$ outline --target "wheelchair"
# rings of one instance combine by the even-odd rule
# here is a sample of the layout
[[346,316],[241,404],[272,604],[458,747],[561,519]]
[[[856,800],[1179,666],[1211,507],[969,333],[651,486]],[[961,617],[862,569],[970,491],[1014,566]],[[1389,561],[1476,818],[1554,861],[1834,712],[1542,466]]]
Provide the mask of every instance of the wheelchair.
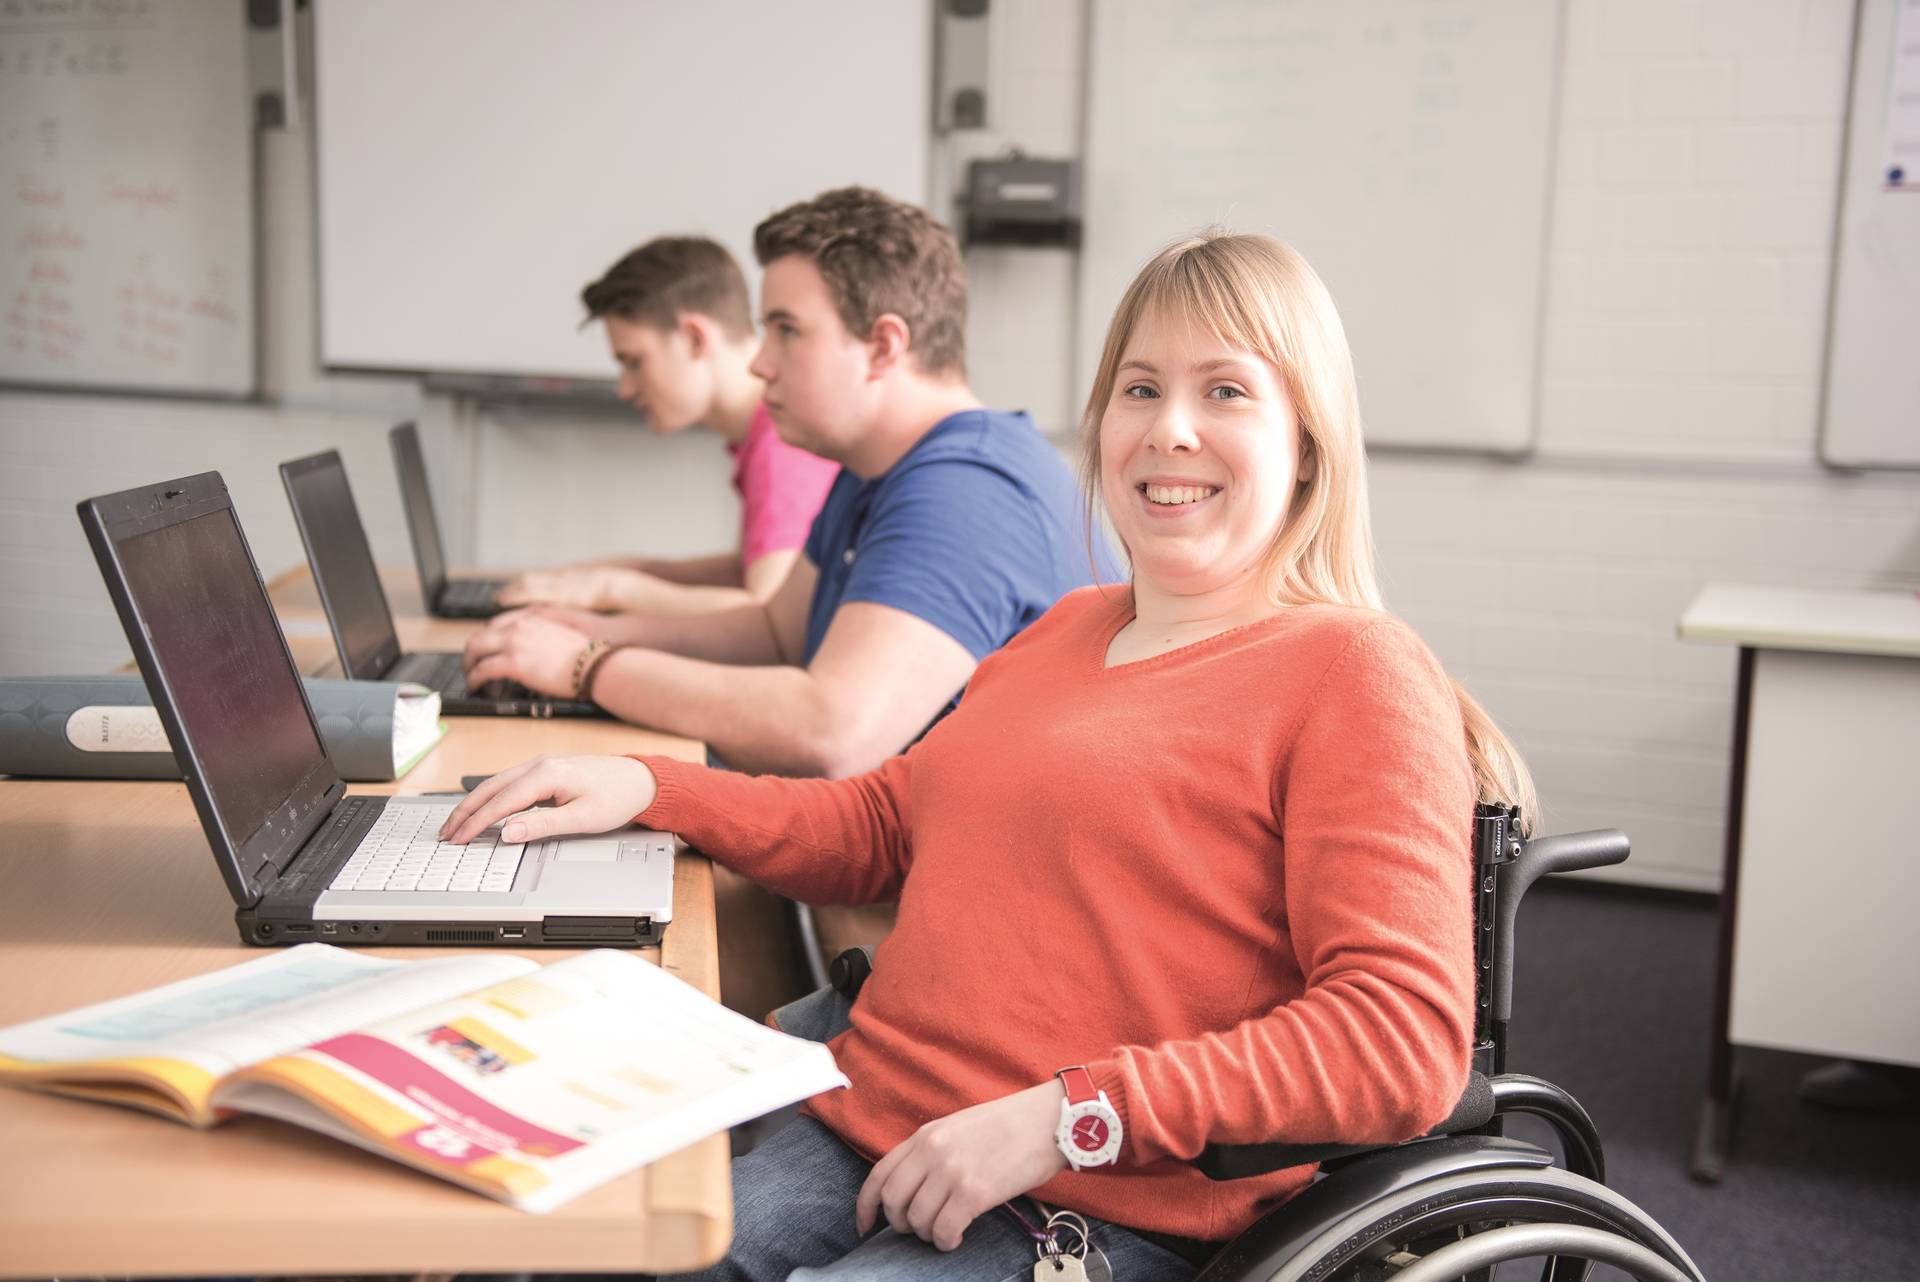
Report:
[[[1500,1263],[1543,1257],[1542,1282],[1584,1282],[1595,1262],[1604,1262],[1643,1282],[1705,1282],[1687,1255],[1649,1215],[1606,1185],[1602,1144],[1592,1119],[1570,1093],[1543,1079],[1505,1070],[1512,1004],[1516,914],[1524,891],[1542,875],[1621,863],[1630,852],[1626,835],[1610,829],[1525,840],[1513,808],[1482,804],[1474,814],[1476,1015],[1473,1070],[1461,1099],[1447,1119],[1417,1139],[1386,1147],[1337,1144],[1208,1146],[1195,1163],[1212,1180],[1240,1179],[1312,1162],[1321,1166],[1315,1182],[1216,1252],[1195,1274],[1198,1282],[1492,1282]],[[872,969],[871,948],[843,952],[830,967],[831,988],[802,1001],[834,996],[850,1004]],[[1505,1117],[1534,1115],[1550,1126],[1562,1156],[1504,1134]]]

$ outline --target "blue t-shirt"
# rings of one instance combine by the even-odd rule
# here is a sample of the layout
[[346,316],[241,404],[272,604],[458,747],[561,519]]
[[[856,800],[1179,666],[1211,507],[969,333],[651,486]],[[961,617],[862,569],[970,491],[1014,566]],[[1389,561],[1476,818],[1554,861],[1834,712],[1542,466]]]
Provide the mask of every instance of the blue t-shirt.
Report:
[[942,420],[885,474],[867,480],[842,469],[813,525],[804,551],[820,573],[810,606],[803,661],[810,663],[841,604],[863,601],[892,606],[931,623],[963,645],[979,661],[996,650],[1075,587],[1123,580],[1103,534],[1095,528],[1090,558],[1085,504],[1065,462],[1025,414],[982,410],[961,411]]

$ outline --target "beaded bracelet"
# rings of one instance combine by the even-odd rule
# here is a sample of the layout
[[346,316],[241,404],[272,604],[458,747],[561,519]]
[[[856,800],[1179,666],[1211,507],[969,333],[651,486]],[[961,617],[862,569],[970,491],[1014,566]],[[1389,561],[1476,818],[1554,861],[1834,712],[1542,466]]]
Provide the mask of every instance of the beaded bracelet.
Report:
[[597,657],[610,650],[610,643],[603,639],[591,639],[576,656],[572,672],[572,685],[575,699],[585,699],[587,687],[593,668],[597,666]]
[[592,688],[597,674],[611,656],[615,653],[629,647],[625,644],[601,642],[604,648],[588,659],[580,676],[576,690],[576,698],[589,702],[593,701]]

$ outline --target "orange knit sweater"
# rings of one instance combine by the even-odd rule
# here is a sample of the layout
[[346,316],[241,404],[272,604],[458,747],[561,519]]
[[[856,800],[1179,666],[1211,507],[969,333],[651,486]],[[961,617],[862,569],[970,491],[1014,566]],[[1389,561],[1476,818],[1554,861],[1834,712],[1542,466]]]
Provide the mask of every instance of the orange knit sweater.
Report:
[[852,1087],[813,1098],[810,1111],[858,1151],[876,1160],[926,1122],[1045,1081],[1060,1067],[1085,1063],[1126,1124],[1118,1166],[1056,1176],[1034,1196],[1122,1224],[1203,1239],[1225,1239],[1310,1181],[1311,1167],[1214,1184],[1187,1163],[1208,1142],[1394,1141],[1420,1133],[1448,1113],[1464,1084],[1472,1025],[1470,774],[1459,707],[1441,667],[1407,626],[1382,613],[1308,605],[1144,661],[1104,668],[1105,647],[1132,613],[1123,589],[1076,591],[979,667],[958,707],[908,753],[863,776],[836,781],[752,778],[649,757],[660,793],[640,821],[678,833],[717,860],[781,893],[815,904],[899,900],[898,923],[833,1050]]

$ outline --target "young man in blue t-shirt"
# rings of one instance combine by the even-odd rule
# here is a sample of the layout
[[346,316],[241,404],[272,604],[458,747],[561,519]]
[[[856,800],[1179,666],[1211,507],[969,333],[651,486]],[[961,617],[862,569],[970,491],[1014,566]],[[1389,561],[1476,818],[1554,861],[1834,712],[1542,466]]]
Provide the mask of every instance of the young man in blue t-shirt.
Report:
[[[1076,586],[1120,578],[1102,537],[1092,539],[1072,474],[1026,415],[985,410],[967,384],[964,360],[966,280],[953,236],[924,211],[871,191],[848,187],[780,211],[756,228],[755,251],[763,268],[763,341],[752,365],[781,439],[842,465],[799,561],[776,594],[764,603],[699,616],[603,616],[551,610],[503,615],[471,639],[466,654],[469,683],[509,677],[554,695],[584,694],[626,720],[702,740],[727,764],[746,771],[839,777],[864,772],[909,746],[958,696],[977,664]],[[756,1018],[803,990],[786,962],[793,946],[767,893],[716,867],[722,993],[728,1004]],[[869,908],[822,910],[817,923],[821,956],[880,937],[887,914]]]
[[465,653],[470,684],[507,677],[554,695],[584,694],[626,720],[703,740],[728,764],[747,771],[838,777],[867,771],[911,744],[958,696],[976,665],[1074,587],[1119,577],[1101,539],[1090,550],[1085,513],[1070,471],[1026,415],[986,410],[967,384],[964,362],[966,279],[952,235],[924,211],[870,190],[845,187],[774,214],[754,232],[763,278],[763,342],[752,366],[782,440],[842,464],[797,568],[771,601],[695,618],[523,611],[502,616],[472,638]]

